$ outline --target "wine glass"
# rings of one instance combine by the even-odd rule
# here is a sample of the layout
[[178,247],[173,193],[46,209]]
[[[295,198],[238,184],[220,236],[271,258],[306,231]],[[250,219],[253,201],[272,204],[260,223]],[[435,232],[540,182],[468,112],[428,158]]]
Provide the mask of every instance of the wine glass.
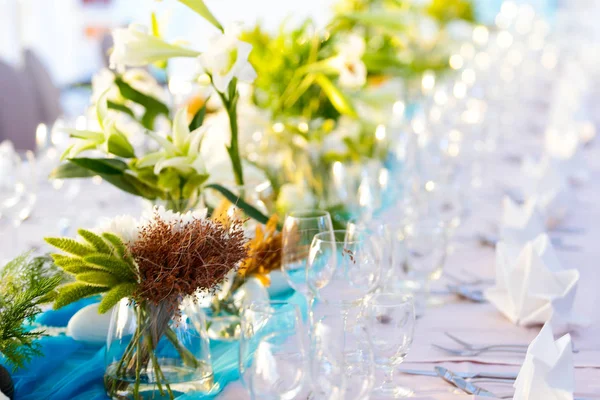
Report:
[[242,308],[241,313],[241,331],[239,355],[239,369],[242,382],[249,392],[252,400],[259,399],[277,399],[286,400],[295,398],[302,390],[308,372],[308,360],[306,350],[307,342],[299,308],[287,302],[269,301],[271,302],[256,302]]
[[352,329],[344,329],[344,317],[338,308],[321,307],[317,310],[320,314],[314,324],[311,339],[311,350],[310,354],[312,390],[321,398],[346,400],[367,398],[373,387],[375,379],[375,368],[373,348],[371,341],[365,326],[358,320],[352,325]]
[[312,309],[312,292],[309,288],[307,282],[307,261],[309,257],[310,247],[315,235],[322,233],[326,236],[333,234],[333,226],[330,214],[326,211],[315,210],[293,211],[285,219],[282,230],[282,271],[291,287],[304,295],[309,306],[309,310]]
[[398,398],[413,395],[413,390],[398,386],[393,381],[395,368],[403,362],[410,349],[413,340],[415,323],[415,313],[413,297],[409,295],[382,292],[371,296],[366,302],[364,316],[366,326],[371,338],[376,364],[385,370],[386,376],[384,382],[373,391],[385,398]]
[[[348,229],[349,230],[335,230],[331,236],[319,234],[314,239],[315,244],[309,258],[308,281],[312,289],[316,291],[320,299],[326,302],[331,301],[340,302],[345,308],[360,304],[365,296],[375,291],[379,282],[381,269],[380,267],[381,249],[372,236],[368,235],[368,231]],[[328,279],[316,279],[323,277],[324,275]]]

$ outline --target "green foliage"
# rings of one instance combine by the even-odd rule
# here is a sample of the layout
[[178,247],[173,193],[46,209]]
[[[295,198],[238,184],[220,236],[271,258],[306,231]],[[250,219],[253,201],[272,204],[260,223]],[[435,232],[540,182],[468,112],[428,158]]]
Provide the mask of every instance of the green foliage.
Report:
[[[45,238],[48,243],[71,255],[56,254],[52,255],[57,265],[67,272],[75,276],[76,281],[60,287],[54,304],[54,308],[59,308],[86,297],[106,292],[109,299],[103,301],[103,312],[105,312],[122,298],[131,296],[138,285],[138,275],[136,266],[125,245],[121,239],[115,235],[110,233],[97,234],[80,228],[78,232],[87,244],[84,244],[72,239],[58,238]],[[108,303],[113,305],[107,308]],[[86,251],[80,251],[84,247]]]
[[458,20],[462,20],[470,22],[475,22],[476,19],[475,14],[475,8],[472,1],[468,0],[432,0],[427,8],[428,13],[442,23],[446,23]]
[[114,286],[109,290],[103,298],[99,306],[99,313],[103,314],[110,310],[114,306],[122,299],[125,298],[132,297],[134,293],[137,288],[137,284],[131,283],[122,283]]
[[115,79],[115,83],[119,89],[120,93],[124,98],[140,105],[145,109],[144,115],[142,117],[141,122],[144,127],[151,130],[154,128],[154,122],[157,116],[162,115],[169,116],[169,108],[164,103],[153,97],[145,94],[137,90],[117,76]]
[[218,184],[211,184],[206,186],[206,188],[214,189],[223,195],[229,202],[233,204],[238,208],[242,210],[247,216],[265,225],[268,222],[269,218],[254,207],[246,202],[239,196],[238,196],[226,188]]
[[66,278],[53,263],[49,257],[42,257],[30,258],[27,253],[16,258],[0,270],[0,351],[14,369],[22,367],[33,357],[41,354],[39,345],[34,341],[44,335],[44,331],[31,331],[26,323],[31,322],[41,311],[40,305],[53,300],[56,289]]
[[321,86],[314,79],[314,72],[319,62],[328,59],[334,55],[335,51],[332,40],[328,37],[316,32],[311,21],[307,20],[301,27],[289,30],[283,25],[277,35],[272,35],[261,29],[258,24],[252,31],[245,32],[241,39],[254,45],[249,59],[257,73],[257,78],[254,83],[253,101],[261,108],[271,111],[274,119],[303,116],[308,119],[318,118],[337,119],[340,113]]
[[204,119],[206,115],[206,109],[209,98],[207,98],[204,103],[204,104],[198,111],[194,116],[192,120],[189,125],[189,129],[191,133],[192,132],[202,126]]

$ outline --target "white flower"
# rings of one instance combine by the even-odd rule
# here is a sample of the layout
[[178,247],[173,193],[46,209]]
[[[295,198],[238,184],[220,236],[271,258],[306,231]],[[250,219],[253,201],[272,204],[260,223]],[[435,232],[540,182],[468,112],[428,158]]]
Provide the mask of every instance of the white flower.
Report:
[[197,57],[200,53],[194,50],[177,45],[168,43],[157,37],[147,32],[147,28],[132,23],[128,28],[118,28],[113,31],[113,37],[114,45],[113,50],[110,56],[110,64],[111,68],[115,68],[123,66],[143,66],[154,62],[161,61],[176,57]]
[[110,118],[107,102],[107,97],[110,91],[106,91],[100,98],[97,103],[95,109],[98,122],[101,131],[67,129],[63,130],[72,137],[76,139],[75,143],[66,149],[61,158],[73,158],[83,151],[88,150],[97,149],[120,157],[129,158],[136,156],[133,148],[126,135],[117,128],[114,116]]
[[276,202],[276,206],[278,211],[283,214],[293,210],[310,209],[315,207],[317,203],[317,200],[307,187],[302,184],[293,184],[289,183],[283,185],[280,189],[279,195]]
[[98,234],[105,233],[110,233],[114,234],[120,238],[126,243],[134,242],[139,236],[139,224],[137,220],[131,216],[127,215],[122,215],[111,219],[104,220],[95,230]]
[[150,131],[147,133],[152,137],[161,145],[161,149],[157,152],[147,154],[138,161],[137,167],[141,168],[153,166],[156,176],[164,169],[170,167],[179,170],[180,172],[187,173],[193,170],[200,174],[205,173],[206,168],[201,156],[200,151],[202,140],[208,128],[204,125],[195,130],[190,132],[187,120],[188,111],[186,106],[178,111],[174,119],[170,140]]
[[160,219],[168,224],[173,224],[176,229],[181,229],[195,220],[205,219],[207,215],[207,209],[204,209],[189,211],[183,214],[171,210],[167,210],[164,206],[156,206],[149,212],[145,212],[140,223],[140,227],[151,223],[157,214]]
[[252,83],[256,77],[256,73],[251,65],[248,61],[248,57],[252,49],[251,45],[238,39],[240,32],[240,27],[236,25],[231,25],[226,27],[224,33],[213,36],[208,50],[203,53],[199,56],[199,61],[202,69],[212,75],[213,84],[218,91],[222,92],[226,92],[229,84],[234,77],[243,82]]
[[339,54],[332,61],[332,65],[339,73],[339,82],[342,87],[351,88],[355,88],[363,86],[366,82],[367,71],[365,65],[362,60],[366,47],[364,39],[360,36],[356,34],[350,34],[343,42],[338,45]]

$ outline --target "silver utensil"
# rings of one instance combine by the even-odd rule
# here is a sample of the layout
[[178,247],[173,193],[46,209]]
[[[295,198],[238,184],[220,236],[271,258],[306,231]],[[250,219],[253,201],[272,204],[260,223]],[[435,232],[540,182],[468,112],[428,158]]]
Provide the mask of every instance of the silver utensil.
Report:
[[[484,378],[500,380],[515,380],[518,374],[516,373],[505,373],[483,372],[454,372],[455,375],[460,377],[464,379],[473,379]],[[398,370],[398,371],[405,374],[414,375],[435,377],[439,376],[436,371],[430,370],[401,369]]]
[[467,286],[463,285],[447,285],[447,287],[450,292],[455,294],[462,298],[478,303],[483,303],[487,302],[486,298],[485,298],[482,290],[477,289],[473,289]]
[[442,367],[436,366],[435,369],[436,373],[444,380],[448,382],[467,393],[477,395],[483,397],[490,397],[497,398],[493,393],[486,390],[471,383],[455,374],[447,369]]
[[510,348],[493,348],[480,350],[462,349],[452,349],[442,346],[436,344],[432,344],[432,346],[438,349],[455,356],[468,357],[472,357],[480,355],[486,353],[490,352],[501,353],[507,353],[526,354],[527,349]]
[[527,350],[530,345],[524,344],[498,344],[479,346],[473,344],[461,339],[456,336],[451,334],[448,332],[443,332],[446,336],[462,346],[466,349],[471,350],[486,350],[494,348],[509,348],[522,349]]

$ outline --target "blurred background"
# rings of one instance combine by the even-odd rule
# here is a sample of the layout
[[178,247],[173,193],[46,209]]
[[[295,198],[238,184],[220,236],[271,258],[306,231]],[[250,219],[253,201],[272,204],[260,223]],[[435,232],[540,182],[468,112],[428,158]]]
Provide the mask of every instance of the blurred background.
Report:
[[[36,126],[40,123],[52,124],[58,116],[74,117],[83,113],[90,94],[89,86],[94,73],[107,64],[106,50],[111,47],[110,30],[134,22],[148,24],[151,11],[156,11],[167,30],[164,35],[170,38],[194,38],[194,44],[200,46],[212,33],[209,24],[198,24],[193,14],[185,11],[185,7],[179,3],[143,0],[0,0],[0,98],[3,104],[12,103],[0,112],[0,126],[0,140],[8,138],[2,127],[7,125],[28,133],[24,135],[11,134],[18,148],[32,148]],[[334,0],[281,1],[277,0],[208,0],[208,5],[220,20],[226,22],[241,22],[248,26],[260,21],[267,29],[276,29],[286,17],[290,24],[310,16],[317,26],[323,26],[331,15]],[[476,0],[478,20],[484,23],[492,23],[501,6],[502,0]],[[524,0],[519,3],[529,3],[538,14],[550,19],[562,0]],[[194,72],[195,64],[171,63],[168,76],[186,77]],[[17,99],[13,93],[20,93]]]

